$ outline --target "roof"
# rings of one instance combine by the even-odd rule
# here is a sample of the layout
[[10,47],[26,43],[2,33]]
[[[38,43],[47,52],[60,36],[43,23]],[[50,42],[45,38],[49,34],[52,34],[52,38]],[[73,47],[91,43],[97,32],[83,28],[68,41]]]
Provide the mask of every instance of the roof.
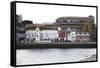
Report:
[[73,24],[78,23],[82,23],[86,22],[91,19],[94,20],[94,17],[91,15],[87,17],[79,17],[75,16],[71,17],[61,17],[57,18],[55,23],[63,24],[67,24],[66,23],[68,24],[73,23]]
[[29,20],[25,20],[21,22],[24,24],[33,24],[33,22]]
[[91,35],[87,32],[76,32],[77,36],[89,36]]

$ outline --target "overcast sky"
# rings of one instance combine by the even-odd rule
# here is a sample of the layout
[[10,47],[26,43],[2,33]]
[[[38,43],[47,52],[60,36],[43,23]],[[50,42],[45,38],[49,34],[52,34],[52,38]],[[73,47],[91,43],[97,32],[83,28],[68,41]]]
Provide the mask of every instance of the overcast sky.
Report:
[[85,17],[89,17],[87,16],[92,15],[96,18],[96,8],[90,7],[83,7],[69,6],[64,6],[54,5],[50,5],[36,4],[21,3],[17,3],[16,10],[17,15],[22,15],[22,20],[32,20],[34,24],[35,23],[39,24],[44,23],[50,23],[55,22],[55,18],[56,20],[58,17],[62,17],[65,16],[63,17],[72,16]]

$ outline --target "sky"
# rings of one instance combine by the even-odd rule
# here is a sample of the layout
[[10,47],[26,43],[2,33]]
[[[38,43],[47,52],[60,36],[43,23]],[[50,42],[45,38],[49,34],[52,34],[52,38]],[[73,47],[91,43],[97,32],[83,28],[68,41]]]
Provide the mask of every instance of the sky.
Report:
[[[90,7],[82,7],[70,6],[66,6],[52,5],[39,4],[35,4],[21,3],[17,3],[16,10],[16,14],[18,15],[22,15],[22,20],[29,20],[33,21],[33,23],[39,24],[43,24],[44,23],[49,24],[55,22],[56,19],[60,17],[65,17],[72,16],[77,17],[75,16],[80,17],[88,17],[90,15],[94,16],[95,20],[96,18],[96,8]],[[96,21],[95,22],[96,24]]]

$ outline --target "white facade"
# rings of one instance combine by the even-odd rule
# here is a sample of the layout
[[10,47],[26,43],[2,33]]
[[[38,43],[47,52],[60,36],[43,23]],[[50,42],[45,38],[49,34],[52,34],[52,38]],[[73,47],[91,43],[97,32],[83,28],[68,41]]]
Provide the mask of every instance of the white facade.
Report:
[[90,40],[90,34],[87,32],[77,32],[76,37],[77,35],[76,41],[83,42],[91,41]]
[[33,30],[27,30],[26,33],[26,39],[28,39],[33,40],[31,39],[35,38],[35,31]]
[[76,31],[70,31],[70,32],[67,37],[69,41],[73,41],[72,42],[76,41]]
[[58,31],[56,30],[42,30],[41,33],[42,34],[41,39],[44,39],[49,40],[58,38]]
[[38,28],[34,29],[36,30],[27,30],[26,33],[26,39],[29,39],[31,42],[34,38],[34,42],[39,42],[45,40],[46,41],[50,40],[50,41],[54,39],[57,39],[58,37],[58,31],[56,30],[41,30]]

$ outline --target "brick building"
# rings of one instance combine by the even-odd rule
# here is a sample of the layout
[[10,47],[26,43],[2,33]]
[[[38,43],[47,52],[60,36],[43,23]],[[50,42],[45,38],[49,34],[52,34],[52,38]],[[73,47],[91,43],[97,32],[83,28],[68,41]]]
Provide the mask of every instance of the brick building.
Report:
[[78,30],[84,32],[90,32],[88,33],[92,35],[90,37],[94,42],[96,39],[96,26],[94,22],[94,17],[90,15],[91,16],[85,17],[60,17],[57,19],[56,20],[55,24],[58,28],[58,26],[62,28],[62,29],[66,29],[69,28]]

